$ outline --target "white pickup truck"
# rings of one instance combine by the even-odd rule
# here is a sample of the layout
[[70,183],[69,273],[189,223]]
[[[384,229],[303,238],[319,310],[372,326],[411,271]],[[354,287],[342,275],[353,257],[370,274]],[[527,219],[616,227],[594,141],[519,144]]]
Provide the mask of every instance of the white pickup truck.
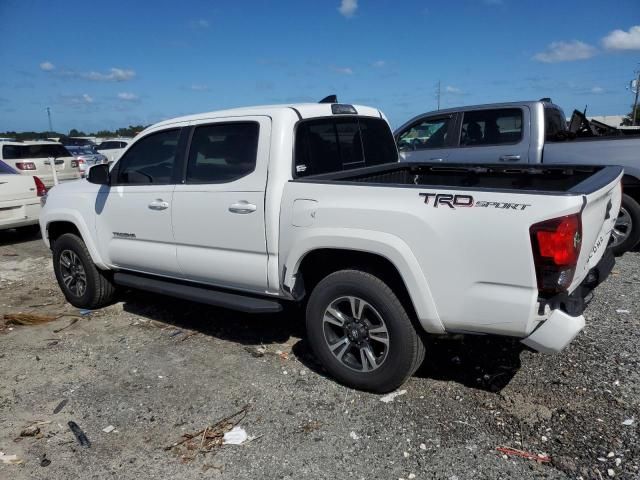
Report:
[[59,185],[50,191],[39,219],[44,239],[52,250],[55,275],[68,301],[79,308],[98,308],[114,301],[118,287],[136,288],[248,312],[278,312],[285,303],[305,303],[307,335],[316,356],[337,380],[354,387],[383,393],[398,387],[415,371],[425,357],[424,335],[457,332],[504,335],[520,338],[526,345],[543,352],[559,352],[582,330],[585,321],[582,314],[592,289],[608,275],[615,261],[606,246],[620,206],[622,168],[593,166],[547,167],[523,166],[449,168],[445,165],[399,163],[393,135],[382,113],[374,108],[331,103],[239,108],[161,121],[140,134],[114,166],[100,165],[90,168],[88,180]]

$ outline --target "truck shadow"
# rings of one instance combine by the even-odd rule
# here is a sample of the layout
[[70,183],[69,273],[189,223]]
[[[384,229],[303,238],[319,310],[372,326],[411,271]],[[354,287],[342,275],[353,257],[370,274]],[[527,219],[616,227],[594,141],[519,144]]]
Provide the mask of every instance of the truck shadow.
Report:
[[286,343],[291,337],[299,337],[304,335],[302,317],[296,318],[295,312],[287,311],[276,314],[249,314],[206,305],[140,291],[128,291],[122,295],[123,309],[128,313],[167,324],[177,328],[191,330],[220,339],[249,346],[255,346]]
[[425,360],[414,376],[456,382],[471,388],[492,392],[499,392],[508,385],[521,366],[520,353],[528,348],[515,339],[488,335],[484,336],[471,335],[448,336],[432,337],[425,342],[427,351]]
[[[291,350],[296,359],[307,368],[324,377],[328,377],[322,366],[317,362],[305,337],[304,326],[304,311],[289,308],[278,314],[248,314],[138,291],[129,291],[123,297],[125,311],[134,315],[161,322],[179,329],[193,330],[203,334],[249,347],[266,346],[273,344],[294,343]],[[426,359],[414,376],[421,378],[456,382],[471,388],[492,392],[498,392],[508,385],[521,366],[520,353],[527,348],[514,339],[489,336],[456,335],[452,336],[427,337],[425,341],[427,350]]]
[[37,239],[41,239],[41,236],[39,232],[27,230],[28,229],[13,229],[7,230],[0,231],[0,246],[14,245],[18,245],[24,243],[33,241]]

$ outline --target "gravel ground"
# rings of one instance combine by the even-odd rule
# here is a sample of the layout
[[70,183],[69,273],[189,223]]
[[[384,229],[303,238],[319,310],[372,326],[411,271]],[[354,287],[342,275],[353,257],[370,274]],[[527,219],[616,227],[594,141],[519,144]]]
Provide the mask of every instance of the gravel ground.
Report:
[[[129,293],[120,303],[85,316],[65,316],[43,325],[0,327],[0,452],[17,455],[24,463],[17,465],[0,464],[0,478],[167,478],[292,479],[296,478],[489,479],[640,478],[640,361],[640,253],[634,252],[620,258],[612,276],[602,285],[586,313],[587,327],[564,353],[552,356],[533,353],[512,340],[487,337],[439,338],[429,342],[426,363],[402,389],[407,391],[386,404],[380,396],[347,389],[326,377],[310,355],[299,314],[252,316],[141,293]],[[80,314],[65,302],[54,280],[49,253],[40,240],[0,231],[0,314],[26,312],[50,315]],[[248,411],[240,424],[254,439],[240,446],[226,445],[189,460],[196,450],[165,449],[188,433],[195,433],[248,405]],[[548,464],[501,454],[495,448],[506,446],[550,457]],[[79,445],[66,423],[74,420],[92,443],[89,449]],[[35,422],[40,434],[21,437],[21,431]],[[68,400],[58,413],[53,413],[62,400]],[[116,428],[108,434],[102,430],[110,425]]]

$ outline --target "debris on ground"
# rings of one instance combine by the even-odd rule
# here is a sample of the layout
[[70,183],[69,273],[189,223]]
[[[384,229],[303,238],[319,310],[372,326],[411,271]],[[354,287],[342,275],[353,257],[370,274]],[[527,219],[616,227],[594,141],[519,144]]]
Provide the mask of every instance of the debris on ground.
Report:
[[110,433],[115,430],[115,427],[112,425],[110,425],[106,427],[101,430],[106,433]]
[[33,424],[26,427],[20,432],[20,436],[23,437],[32,437],[37,435],[40,433],[40,429],[38,425],[37,424]]
[[235,426],[229,431],[224,434],[223,439],[223,445],[240,445],[244,443],[249,437],[243,427]]
[[349,435],[350,435],[350,438],[354,440],[358,440],[360,438],[355,431],[351,431]]
[[57,329],[53,330],[54,333],[58,333],[72,326],[76,323],[78,322],[78,318],[73,318],[69,324],[64,327]]
[[54,408],[53,413],[53,414],[57,414],[67,405],[68,401],[68,399],[64,399]]
[[631,419],[627,419],[622,422],[622,425],[627,426],[632,426],[634,423],[634,418],[629,418]]
[[179,454],[182,461],[187,462],[195,459],[198,453],[206,453],[211,452],[223,445],[225,434],[229,432],[241,422],[246,416],[251,405],[247,404],[240,410],[197,432],[183,434],[181,440],[169,446],[164,448],[165,451],[172,450]]
[[44,453],[40,461],[40,466],[45,467],[49,466],[51,464],[51,460],[47,458],[46,453]]
[[546,463],[551,461],[550,457],[546,455],[542,454],[536,454],[516,449],[509,447],[497,447],[496,450],[505,455],[510,456],[516,456],[531,460],[534,460],[541,463]]
[[89,448],[91,447],[91,444],[85,433],[82,430],[74,421],[68,421],[68,425],[71,431],[74,435],[79,444],[84,447]]
[[23,463],[23,460],[17,457],[17,455],[7,455],[0,451],[0,461],[5,464],[19,464]]
[[397,397],[403,395],[407,393],[407,390],[399,390],[390,393],[380,398],[380,401],[387,403],[391,402]]
[[622,314],[626,314],[630,313],[630,311],[626,309],[616,309],[616,313]]
[[322,424],[319,421],[315,420],[310,420],[310,421],[301,427],[301,431],[305,433],[310,433],[314,431],[319,429]]
[[3,315],[3,319],[7,325],[21,325],[26,326],[31,325],[35,325],[47,323],[54,321],[61,317],[61,315],[44,315],[29,313],[10,313]]
[[80,315],[85,316],[87,316],[91,314],[92,312],[92,310],[84,309],[80,309],[79,311]]
[[257,347],[251,346],[249,346],[244,348],[244,349],[254,357],[257,358],[263,357],[267,351],[266,347],[261,346]]
[[289,358],[289,356],[287,352],[284,352],[279,350],[275,352],[281,360],[288,360]]

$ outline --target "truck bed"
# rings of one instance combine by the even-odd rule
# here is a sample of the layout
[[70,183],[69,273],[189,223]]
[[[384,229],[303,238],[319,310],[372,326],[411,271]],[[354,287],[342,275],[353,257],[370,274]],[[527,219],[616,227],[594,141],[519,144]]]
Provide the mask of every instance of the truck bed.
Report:
[[541,167],[493,165],[408,163],[390,163],[384,165],[305,177],[295,181],[361,184],[375,186],[421,187],[474,190],[495,190],[544,194],[556,194],[583,195],[599,189],[608,184],[620,174],[621,168],[615,167],[562,165]]

